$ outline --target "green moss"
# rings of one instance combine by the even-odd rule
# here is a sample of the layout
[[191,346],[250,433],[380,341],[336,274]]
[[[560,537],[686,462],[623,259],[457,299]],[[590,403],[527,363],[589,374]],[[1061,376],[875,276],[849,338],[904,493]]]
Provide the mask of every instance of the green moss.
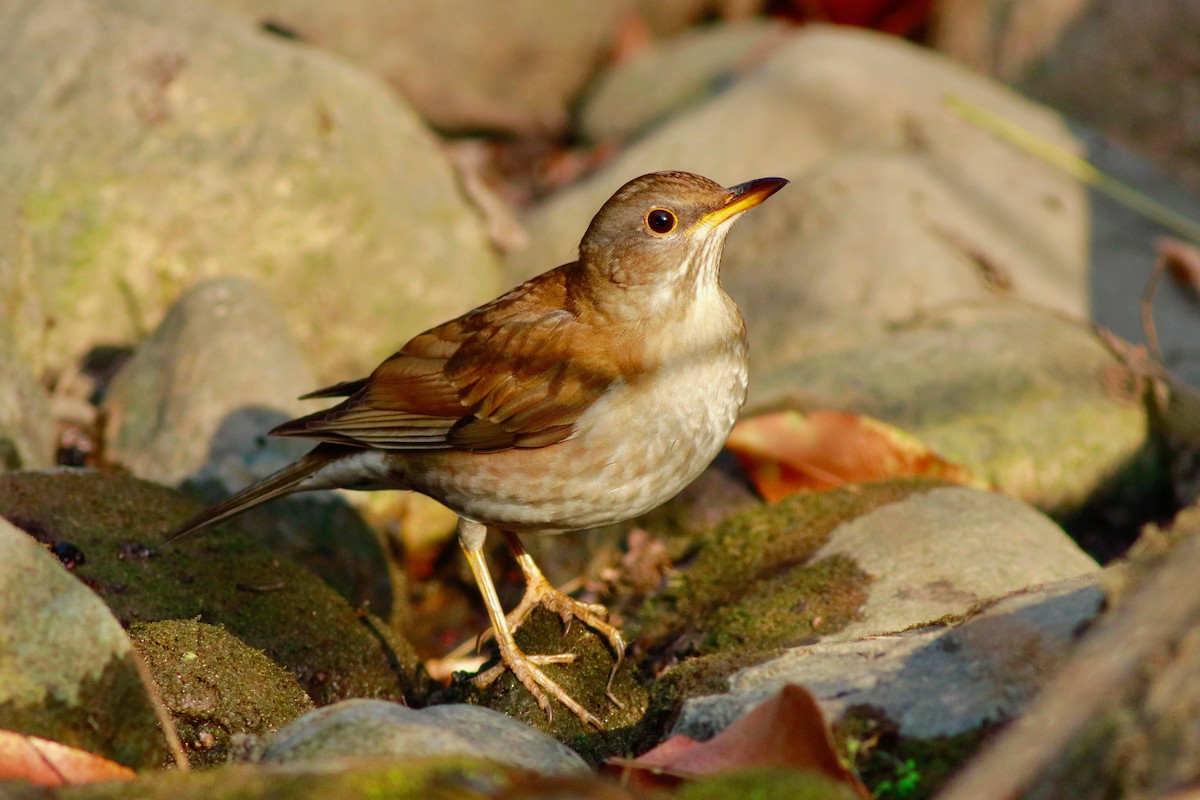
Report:
[[956,770],[970,759],[984,743],[1002,727],[1004,723],[987,723],[975,729],[952,736],[943,736],[924,739],[901,736],[898,727],[881,709],[870,706],[854,706],[847,710],[834,727],[834,739],[842,755],[877,798],[894,798],[898,800],[923,800],[934,796]]
[[219,529],[164,548],[161,543],[165,535],[199,508],[174,490],[119,474],[60,469],[51,471],[0,474],[0,510],[11,522],[42,541],[68,541],[81,550],[87,561],[73,571],[75,576],[98,593],[125,627],[137,621],[192,619],[223,626],[236,637],[291,671],[318,706],[355,696],[419,700],[425,688],[413,649],[372,616],[359,614],[314,576],[241,536]]
[[741,800],[857,800],[858,795],[849,787],[814,771],[804,771],[779,767],[760,767],[739,770],[687,783],[672,796],[678,800],[727,800],[732,797]]
[[133,625],[129,634],[143,658],[171,715],[192,767],[219,764],[229,759],[233,734],[267,735],[314,707],[291,673],[274,664],[263,653],[248,647],[220,626],[205,625],[194,620],[171,620]]
[[[779,582],[814,587],[830,575],[795,576],[795,568],[802,566],[827,542],[830,533],[837,525],[919,492],[948,485],[941,481],[922,479],[903,479],[791,496],[776,503],[732,517],[699,542],[691,562],[681,565],[680,571],[663,592],[647,601],[628,628],[651,650],[665,649],[687,631],[703,631],[712,627],[714,619],[736,606],[763,581],[779,578]],[[856,591],[843,580],[853,573],[844,564],[821,566],[820,571],[841,571],[837,584],[843,601]],[[816,599],[801,592],[789,594],[790,608]],[[844,624],[850,619],[844,602],[838,603],[837,624]],[[823,632],[836,630],[834,620],[824,622]],[[744,611],[757,614],[754,606],[762,606],[762,599]]]
[[699,648],[702,653],[749,646],[763,648],[798,646],[825,632],[838,630],[856,618],[858,610],[866,599],[866,587],[870,578],[848,557],[837,555],[756,582],[736,603],[715,616]]

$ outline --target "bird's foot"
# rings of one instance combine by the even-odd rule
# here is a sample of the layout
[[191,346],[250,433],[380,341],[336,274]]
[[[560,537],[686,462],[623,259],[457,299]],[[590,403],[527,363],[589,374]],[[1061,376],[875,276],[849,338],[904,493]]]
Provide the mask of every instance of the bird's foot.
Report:
[[623,662],[625,644],[618,629],[607,622],[608,612],[604,606],[575,599],[556,589],[545,579],[529,581],[521,601],[506,617],[510,630],[516,631],[534,609],[540,606],[556,614],[562,619],[565,630],[569,631],[573,620],[578,620],[605,638],[613,651],[616,658],[607,683],[605,692],[610,701],[620,708],[625,706],[615,695],[612,688],[615,677]]
[[583,722],[599,730],[604,729],[601,722],[540,669],[540,665],[572,663],[576,657],[573,653],[550,655],[526,655],[513,643],[508,643],[501,637],[499,643],[501,663],[474,678],[475,685],[484,689],[497,679],[506,669],[511,670],[514,675],[530,693],[546,715],[548,721],[552,721],[553,715],[549,697],[557,700]]

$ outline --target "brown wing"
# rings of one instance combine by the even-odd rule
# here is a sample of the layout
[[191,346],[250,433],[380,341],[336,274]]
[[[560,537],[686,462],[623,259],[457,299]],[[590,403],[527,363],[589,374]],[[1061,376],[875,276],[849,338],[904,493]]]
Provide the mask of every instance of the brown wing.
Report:
[[577,420],[622,373],[623,365],[610,346],[604,347],[596,321],[570,294],[564,267],[533,279],[518,289],[466,315],[418,335],[364,380],[347,382],[313,394],[329,397],[348,390],[353,393],[341,405],[284,424],[271,433],[385,449],[455,449],[486,450],[545,446],[569,437]]

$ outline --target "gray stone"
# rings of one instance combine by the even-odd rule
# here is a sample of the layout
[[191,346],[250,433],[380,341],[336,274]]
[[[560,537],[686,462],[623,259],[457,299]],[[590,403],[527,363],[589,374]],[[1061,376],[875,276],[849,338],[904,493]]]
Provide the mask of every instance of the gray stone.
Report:
[[549,0],[458,0],[452,4],[439,0],[360,0],[354,3],[331,3],[320,0],[218,0],[218,4],[284,27],[301,38],[387,79],[428,120],[441,129],[473,131],[488,129],[521,134],[559,132],[566,128],[568,107],[610,49],[630,5],[625,1]]
[[954,487],[929,491],[883,506],[836,527],[829,540],[814,556],[813,560],[845,554],[871,576],[867,600],[861,610],[861,619],[828,636],[823,641],[847,641],[901,630],[950,615],[963,615],[979,602],[1032,586],[1094,573],[1099,567],[1054,522],[1023,502],[1004,495]]
[[1058,516],[1069,517],[1106,490],[1130,511],[1139,497],[1151,496],[1165,476],[1152,440],[1150,420],[1136,378],[1089,327],[1034,310],[1012,309],[1006,313],[934,315],[920,323],[832,352],[818,353],[760,371],[745,412],[749,414],[781,407],[834,409],[871,415],[909,432],[945,458],[962,465],[1007,492]]
[[[153,706],[141,678],[130,641],[104,602],[61,566],[40,542],[0,517],[0,728],[45,738],[97,754],[138,770],[159,767],[167,757],[167,748]],[[0,513],[11,513],[13,509],[0,505]]]
[[790,37],[791,29],[781,22],[758,18],[695,29],[642,50],[631,59],[606,70],[589,89],[579,115],[579,129],[585,138],[595,141],[627,139],[686,107],[702,102],[736,80],[739,75],[756,67]]
[[11,348],[0,344],[0,470],[45,467],[53,463],[55,448],[55,425],[48,396],[26,363]]
[[379,700],[354,699],[311,712],[285,727],[267,742],[261,758],[268,762],[292,762],[356,756],[385,755],[407,758],[447,755],[460,755],[485,758],[548,775],[586,775],[590,772],[583,760],[573,751],[548,735],[495,711],[472,705],[441,705],[418,710]]
[[1036,692],[1051,678],[1068,655],[1080,628],[1096,616],[1104,599],[1094,574],[1024,590],[996,601],[961,625],[932,627],[850,641],[837,641],[792,649],[779,658],[743,670],[731,677],[729,694],[688,699],[673,733],[707,739],[790,683],[801,683],[815,696],[829,720],[836,721],[851,707],[868,705],[883,711],[906,737],[949,736],[1017,716]]
[[380,81],[316,51],[261,32],[243,18],[206,3],[17,1],[0,4],[0,116],[6,123],[0,146],[0,303],[0,337],[11,337],[36,371],[61,366],[98,343],[131,343],[153,329],[179,292],[204,276],[235,275],[257,279],[284,309],[291,328],[327,383],[362,376],[408,337],[497,294],[499,266],[477,214],[463,196],[452,169],[422,121]]
[[202,282],[178,299],[153,335],[144,342],[112,382],[104,402],[107,455],[139,477],[175,486],[205,469],[220,471],[226,463],[267,462],[258,468],[259,477],[302,455],[311,445],[304,442],[264,438],[269,428],[301,413],[304,407],[295,398],[316,387],[316,379],[290,334],[283,313],[263,290],[244,278],[222,278]]

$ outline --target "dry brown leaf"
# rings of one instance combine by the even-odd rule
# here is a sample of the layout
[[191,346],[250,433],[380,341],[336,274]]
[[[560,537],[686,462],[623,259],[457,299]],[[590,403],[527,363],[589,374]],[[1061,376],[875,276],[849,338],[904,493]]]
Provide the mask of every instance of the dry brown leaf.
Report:
[[817,772],[852,789],[865,800],[872,798],[870,792],[840,761],[834,748],[830,731],[818,704],[803,686],[788,683],[777,694],[757,707],[710,740],[699,742],[686,736],[675,736],[633,761],[614,759],[609,763],[626,767],[632,784],[645,789],[673,786],[681,779],[712,775],[740,768],[770,766]]
[[0,730],[0,780],[19,779],[40,785],[51,786],[117,780],[131,780],[137,777],[133,770],[92,753],[72,748],[57,742],[6,730]]
[[749,474],[760,494],[770,503],[797,492],[823,490],[849,483],[859,483],[908,476],[934,477],[961,484],[985,489],[991,487],[964,468],[943,459],[909,434],[873,418],[839,411],[819,410],[805,414],[789,411],[766,414],[738,421],[726,444]]

